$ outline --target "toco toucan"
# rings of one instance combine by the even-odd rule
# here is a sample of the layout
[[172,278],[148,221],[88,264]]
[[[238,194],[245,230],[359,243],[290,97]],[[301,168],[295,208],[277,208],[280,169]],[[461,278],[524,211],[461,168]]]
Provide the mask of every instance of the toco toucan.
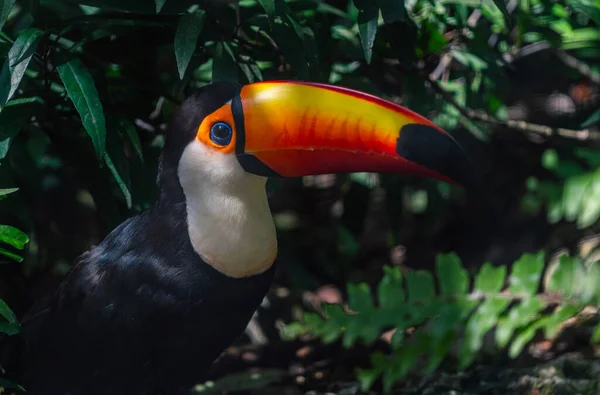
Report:
[[82,254],[56,291],[33,307],[22,321],[24,346],[20,355],[20,374],[15,378],[31,395],[183,394],[196,383],[219,354],[240,336],[268,290],[272,280],[277,249],[276,231],[265,191],[267,177],[290,177],[341,172],[385,172],[423,175],[462,185],[472,183],[472,169],[468,158],[452,137],[428,120],[396,104],[368,94],[331,85],[294,81],[270,81],[242,85],[220,82],[201,87],[179,107],[171,123],[158,168],[156,204],[119,225],[99,245]]

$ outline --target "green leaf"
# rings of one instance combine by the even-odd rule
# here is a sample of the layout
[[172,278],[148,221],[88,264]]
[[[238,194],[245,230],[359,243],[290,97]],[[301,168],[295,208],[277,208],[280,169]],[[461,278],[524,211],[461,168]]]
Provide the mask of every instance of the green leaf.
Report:
[[407,277],[407,289],[408,299],[411,303],[418,302],[425,302],[435,298],[435,288],[433,276],[430,272],[421,270],[419,271],[409,271]]
[[7,250],[3,248],[0,248],[0,255],[3,255],[14,260],[18,262],[22,262],[23,260],[23,258],[19,255]]
[[373,47],[377,32],[378,24],[379,9],[376,7],[369,7],[364,9],[359,9],[358,22],[359,34],[365,58],[368,64],[370,64],[372,56]]
[[540,320],[531,324],[517,335],[515,339],[512,343],[509,349],[509,357],[514,359],[520,354],[523,349],[533,338],[536,332],[543,324],[543,320]]
[[281,20],[275,20],[272,27],[273,37],[282,50],[286,60],[291,65],[292,69],[300,78],[304,79],[308,78],[308,67],[301,29],[289,15],[287,15]]
[[130,209],[132,205],[132,197],[130,192],[123,178],[120,174],[112,160],[107,152],[104,153],[104,159],[107,165],[123,194],[125,198],[127,206]]
[[202,30],[205,16],[205,12],[202,10],[198,10],[194,12],[186,14],[179,19],[175,35],[174,44],[174,48],[180,79],[183,79],[186,70],[197,45],[198,38]]
[[401,21],[403,21],[406,13],[404,1],[402,0],[377,0],[377,4],[381,10],[382,15],[385,23],[391,23]]
[[581,128],[587,128],[593,125],[600,123],[600,108],[592,113],[588,119],[581,124]]
[[118,126],[120,131],[125,133],[129,140],[133,146],[142,164],[144,161],[143,153],[141,143],[135,127],[129,120],[124,119],[120,121]]
[[496,341],[499,347],[503,348],[507,345],[515,330],[528,324],[536,319],[538,313],[546,306],[541,300],[536,297],[533,298],[524,300],[517,306],[511,309],[507,315],[499,320],[496,331]]
[[258,1],[268,15],[272,17],[274,14],[276,9],[275,4],[275,0],[258,0]]
[[510,303],[510,299],[493,296],[484,301],[470,318],[466,326],[462,344],[459,353],[459,369],[463,369],[470,365],[483,343],[483,338],[486,333],[496,325],[498,318]]
[[13,312],[8,306],[1,298],[0,301],[0,316],[4,317],[4,319],[10,323],[18,323],[18,320],[16,316]]
[[436,257],[436,270],[439,281],[441,294],[447,296],[454,296],[463,295],[468,292],[469,282],[469,278],[468,274],[461,264],[460,260],[457,255],[453,254],[441,254]]
[[600,343],[600,323],[598,323],[595,327],[591,338],[591,342],[595,344]]
[[564,305],[558,307],[556,311],[545,320],[544,321],[544,330],[546,339],[552,339],[558,334],[558,330],[563,323],[570,318],[575,316],[581,310],[581,306],[571,305]]
[[8,105],[0,109],[0,160],[5,158],[9,150],[11,144],[13,140],[30,118],[33,108],[33,104],[14,105]]
[[166,2],[166,0],[155,0],[155,5],[156,13],[159,13]]
[[73,58],[57,66],[57,70],[70,98],[81,118],[84,127],[91,139],[98,158],[99,159],[103,158],[106,150],[106,129],[104,113],[95,84],[90,74],[84,64],[77,58]]
[[380,307],[383,309],[393,309],[402,305],[404,300],[404,294],[402,286],[402,274],[399,267],[394,267],[384,266],[384,276],[378,286],[378,294]]
[[513,265],[510,280],[510,285],[509,290],[511,294],[519,294],[534,295],[539,287],[540,279],[544,265],[544,252],[540,252],[536,254],[527,253],[521,256]]
[[0,32],[4,26],[5,23],[16,1],[17,0],[0,0]]
[[3,242],[21,250],[24,249],[25,244],[29,243],[29,238],[25,233],[18,229],[14,227],[7,225],[0,225],[0,242]]
[[19,190],[19,188],[8,188],[4,189],[0,189],[0,196],[3,197],[7,195],[15,192]]
[[27,68],[35,52],[37,45],[44,33],[43,31],[35,28],[31,28],[22,31],[13,44],[4,63],[0,76],[0,107],[5,105],[10,99],[16,91]]
[[351,309],[358,312],[365,312],[372,311],[374,308],[372,300],[370,288],[368,284],[364,283],[358,284],[348,284],[347,291],[348,289],[348,304]]
[[506,21],[510,21],[511,19],[510,14],[509,14],[505,0],[493,0],[493,1],[496,6],[502,13]]
[[504,284],[506,277],[506,267],[502,266],[494,267],[490,262],[486,262],[479,271],[475,279],[475,290],[484,293],[495,293],[500,292]]
[[225,42],[220,42],[216,45],[212,68],[212,82],[225,81],[238,82],[239,79],[237,61],[236,63],[235,57],[229,45]]
[[579,270],[582,269],[578,258],[574,257],[570,257],[566,255],[562,255],[551,274],[547,287],[547,291],[562,293],[564,297],[569,298],[573,295],[579,284],[580,276]]
[[[3,378],[0,378],[0,388],[11,389],[16,389],[20,391],[25,392],[25,389],[21,386],[17,384]],[[1,332],[1,328],[0,330]]]

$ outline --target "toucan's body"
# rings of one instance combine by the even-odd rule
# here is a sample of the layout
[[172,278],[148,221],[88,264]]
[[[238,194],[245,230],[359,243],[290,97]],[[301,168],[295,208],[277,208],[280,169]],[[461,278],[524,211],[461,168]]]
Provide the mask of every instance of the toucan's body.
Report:
[[272,280],[277,249],[276,234],[265,191],[266,178],[354,171],[374,171],[419,174],[461,184],[469,182],[468,160],[451,137],[424,118],[392,103],[365,94],[326,85],[280,81],[241,85],[223,83],[207,86],[185,101],[173,119],[161,160],[158,179],[159,195],[155,206],[121,224],[98,246],[83,254],[55,294],[40,303],[23,319],[24,350],[19,381],[33,395],[156,394],[179,394],[201,380],[203,372],[240,335],[267,291]]

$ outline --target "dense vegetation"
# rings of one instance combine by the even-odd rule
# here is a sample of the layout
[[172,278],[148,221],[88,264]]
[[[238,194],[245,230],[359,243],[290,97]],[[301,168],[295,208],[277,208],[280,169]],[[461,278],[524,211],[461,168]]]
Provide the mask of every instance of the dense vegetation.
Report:
[[[0,0],[0,224],[0,332],[18,336],[18,319],[36,299],[55,286],[79,254],[98,242],[121,221],[153,203],[157,160],[172,112],[193,88],[221,80],[248,82],[270,79],[301,79],[339,84],[393,100],[423,114],[453,134],[471,156],[483,183],[474,193],[436,181],[389,175],[355,174],[269,181],[270,198],[280,237],[279,267],[275,287],[242,340],[216,365],[211,377],[224,379],[198,387],[201,394],[235,388],[260,388],[259,393],[315,390],[348,393],[418,388],[433,371],[473,372],[492,361],[491,372],[503,372],[515,357],[529,367],[539,363],[527,345],[548,341],[553,352],[544,354],[546,360],[582,350],[593,360],[592,343],[600,341],[597,307],[600,302],[600,269],[597,252],[600,211],[600,0],[203,0]],[[470,393],[461,384],[436,375],[435,393],[454,390]],[[252,366],[262,368],[248,376],[226,376]],[[16,386],[0,376],[0,387]],[[563,340],[568,329],[579,333]]]

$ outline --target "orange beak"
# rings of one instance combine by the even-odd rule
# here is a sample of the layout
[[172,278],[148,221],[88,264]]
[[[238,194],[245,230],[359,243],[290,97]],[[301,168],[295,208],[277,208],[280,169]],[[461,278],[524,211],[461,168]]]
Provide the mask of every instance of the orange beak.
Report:
[[438,179],[465,186],[472,182],[472,169],[469,159],[451,136],[423,117],[397,104],[360,92],[331,85],[293,81],[270,81],[245,85],[232,104],[237,131],[236,152],[239,162],[246,171],[263,176],[275,177],[280,176],[289,177],[342,172],[373,172],[414,174]]

